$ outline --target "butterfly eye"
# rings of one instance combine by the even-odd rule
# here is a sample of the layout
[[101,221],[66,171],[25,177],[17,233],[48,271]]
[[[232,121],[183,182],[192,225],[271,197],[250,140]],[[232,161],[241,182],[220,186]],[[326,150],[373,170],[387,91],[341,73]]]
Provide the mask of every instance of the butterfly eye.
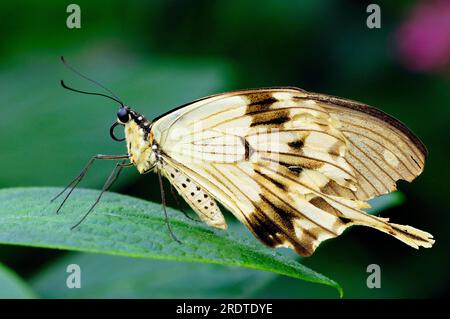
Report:
[[120,122],[125,123],[127,123],[129,119],[129,112],[127,108],[125,107],[120,107],[119,111],[117,112],[117,116]]

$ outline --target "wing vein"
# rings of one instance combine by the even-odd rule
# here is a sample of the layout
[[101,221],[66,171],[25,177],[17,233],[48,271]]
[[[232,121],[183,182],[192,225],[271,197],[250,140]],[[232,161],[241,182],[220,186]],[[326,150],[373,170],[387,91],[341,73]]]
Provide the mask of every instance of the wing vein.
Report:
[[[379,136],[385,141],[387,141],[392,145],[399,150],[402,155],[410,161],[410,159],[405,154],[401,148],[397,148],[395,142],[390,139],[386,137],[375,131],[363,126],[349,122],[346,121],[341,119],[340,121],[349,125],[361,128],[364,131],[369,131],[375,135]],[[394,132],[407,146],[414,155],[418,158],[422,165],[423,167],[424,163],[422,159],[420,155],[418,155],[415,149],[409,146],[409,143],[402,138],[399,134],[394,131]],[[413,167],[415,165],[411,162],[410,162]]]
[[[314,194],[318,196],[321,196],[330,200],[331,201],[336,202],[336,200],[326,194],[316,191],[310,187],[308,185],[304,184],[288,175],[281,173],[283,172],[278,172],[272,169],[268,166],[263,167],[277,174],[279,174],[288,179],[306,188],[312,192]],[[360,213],[360,211],[359,210],[345,204],[346,203],[338,202],[338,204],[356,212]],[[368,217],[372,219],[376,220],[379,222],[378,218],[369,214],[367,214]]]
[[[257,150],[259,154],[263,153],[270,154],[275,154],[286,155],[296,157],[300,157],[306,159],[312,160],[325,163],[326,164],[333,166],[338,169],[343,171],[349,175],[355,178],[354,173],[350,172],[343,168],[338,165],[328,161],[307,156],[298,154],[296,153],[285,152],[267,151],[261,151]],[[262,158],[266,159],[270,158],[264,157]]]
[[269,112],[279,112],[280,110],[301,109],[316,111],[321,113],[330,114],[325,111],[319,109],[304,107],[282,107],[280,108],[276,108],[263,110],[251,112],[235,117],[222,121],[210,127],[211,128],[215,128],[218,126],[232,122],[246,116],[252,116],[252,115],[264,113]]
[[[343,133],[351,133],[351,134],[360,136],[366,138],[374,143],[375,143],[382,147],[383,148],[385,148],[385,146],[381,144],[381,143],[370,137],[360,133],[350,130],[346,129],[348,130],[342,130]],[[397,156],[397,157],[402,164],[411,175],[415,176],[415,175],[411,170],[409,166],[403,161],[402,157],[407,158],[400,148],[400,152],[404,156],[400,157],[401,156]],[[397,170],[393,168],[394,171],[398,171]],[[369,147],[366,143],[364,144]],[[394,145],[393,145],[394,147],[396,146]],[[388,163],[387,163],[388,165],[390,164]]]
[[[324,134],[334,138],[344,143],[346,143],[345,139],[342,139],[341,137],[333,135],[327,132],[322,130],[310,129],[283,129],[278,132],[315,132]],[[266,133],[256,132],[248,134],[244,137],[249,137],[257,135],[267,135]]]
[[[353,146],[366,156],[373,164],[379,168],[381,172],[385,173],[386,177],[387,175],[394,183],[397,181],[380,166],[379,165],[373,158],[369,156],[369,154],[359,147],[354,143],[353,142]],[[379,179],[377,175],[368,168],[367,165],[364,164],[367,169],[373,173],[373,176],[380,181],[387,190],[389,190],[389,187],[388,187]],[[371,146],[365,145],[369,148],[376,154],[381,158],[381,154],[380,154],[375,150],[370,147]],[[389,167],[395,171],[395,170],[390,164],[386,162],[386,163]]]
[[[338,234],[327,228],[319,224],[318,223],[307,216],[303,214],[303,213],[293,206],[277,195],[273,192],[267,187],[261,183],[259,183],[256,181],[257,183],[273,196],[282,202],[287,206],[295,211],[300,215],[306,219],[310,221],[317,226],[334,235],[334,236],[338,236]],[[259,176],[270,183],[270,180],[269,180],[262,174],[258,171],[254,170]],[[242,168],[237,167],[241,172],[251,178],[253,177],[249,175],[249,174],[241,169]]]

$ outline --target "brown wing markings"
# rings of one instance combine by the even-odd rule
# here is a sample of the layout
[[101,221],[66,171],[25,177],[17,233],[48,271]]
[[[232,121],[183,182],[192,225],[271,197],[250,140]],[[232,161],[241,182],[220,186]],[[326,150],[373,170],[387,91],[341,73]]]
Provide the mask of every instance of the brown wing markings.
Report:
[[[352,116],[357,116],[364,119],[367,119],[364,115],[356,113],[359,112],[372,116],[382,122],[388,124],[408,137],[410,142],[412,142],[420,151],[425,158],[427,157],[427,151],[424,145],[416,135],[403,123],[393,117],[374,107],[358,102],[333,96],[313,93],[309,93],[304,97],[296,97],[299,99],[310,99],[325,103],[324,107],[328,109],[332,108],[336,110],[336,107],[344,107],[354,111],[356,111]],[[401,139],[408,144],[408,141],[404,139],[404,135],[400,135],[394,130],[392,131]],[[413,153],[419,158],[421,157],[413,149]]]
[[[324,160],[318,159],[317,159],[296,153],[282,152],[278,152],[267,150],[269,151],[257,151],[260,155],[261,153],[274,154],[285,155],[290,156],[303,158],[307,160],[315,161],[320,162],[323,164],[327,164],[332,166],[344,172],[353,177],[355,177],[353,173],[346,170],[338,165]],[[313,169],[318,167],[311,167]],[[266,157],[263,158],[267,159]]]
[[[255,206],[255,210],[252,216],[257,222],[253,221],[249,224],[251,230],[260,241],[271,247],[275,247],[279,245],[285,245],[285,242],[279,239],[279,234],[283,234],[286,239],[294,246],[294,248],[300,255],[307,256],[311,255],[311,248],[306,247],[299,243],[296,237],[293,237],[289,234],[281,227],[273,222],[264,212],[259,206]],[[260,198],[269,205],[271,204],[268,202],[264,198]],[[269,231],[265,230],[268,229]]]
[[[262,241],[266,244],[273,247],[277,244],[272,241],[268,236],[262,236],[265,234],[261,234],[261,230],[256,228],[256,226],[260,226],[267,222],[271,225],[265,225],[266,227],[269,226],[273,232],[274,236],[277,232],[281,232],[294,244],[298,243],[297,238],[292,238],[290,234],[286,233],[283,228],[278,225],[267,216],[265,212],[261,210],[257,203],[252,200],[234,184],[231,180],[212,164],[211,163],[211,167],[215,169],[227,182],[234,186],[239,193],[250,201],[253,205],[254,209],[260,213],[263,217],[262,218],[258,215],[253,214],[252,217],[258,220],[258,224],[255,224],[255,222],[249,219],[249,217],[240,210],[240,214],[244,217],[247,225],[250,229],[256,236],[256,237]],[[297,248],[301,248],[299,252],[306,253],[305,248],[301,245]],[[278,244],[283,244],[283,242],[278,241]]]
[[[290,118],[290,114],[289,112],[282,109],[276,109],[268,111],[264,112],[261,112],[257,114],[251,114],[252,120],[251,124],[250,122],[250,127],[261,126],[269,126],[271,125],[278,126],[287,122],[292,118]],[[244,116],[248,116],[250,114],[248,114]]]
[[253,148],[245,137],[240,136],[241,141],[244,147],[245,152],[244,157],[244,158],[247,162],[255,152],[255,149]]
[[[296,212],[301,216],[314,224],[318,227],[331,234],[334,236],[338,236],[338,234],[331,230],[320,225],[319,224],[302,213],[296,208],[287,202],[279,196],[272,191],[262,183],[257,183],[268,192],[272,196],[276,198],[280,201],[285,205]],[[269,181],[267,182],[272,183],[272,179],[268,179],[266,174],[261,173],[260,171],[255,169],[254,171],[263,179]],[[249,175],[244,171],[238,167],[239,170],[244,174],[251,178],[253,177]]]
[[[352,126],[360,128],[364,131],[368,131],[372,133],[377,136],[379,136],[385,141],[386,141],[395,148],[399,150],[402,155],[410,161],[411,160],[410,156],[407,156],[402,149],[397,147],[395,142],[391,140],[386,138],[382,135],[379,133],[375,131],[360,125],[354,124],[350,122],[348,122],[344,120],[339,120],[343,123],[345,123]],[[402,140],[414,154],[415,155],[417,156],[417,154],[408,144],[408,143],[403,140]],[[422,160],[422,166],[425,164]],[[411,165],[414,162],[410,162]],[[363,135],[361,135],[365,137],[367,136]],[[418,156],[419,158],[422,156]],[[355,133],[358,134],[360,133]]]
[[286,106],[284,107],[280,107],[267,109],[263,109],[250,112],[245,114],[246,115],[251,115],[249,116],[258,115],[264,113],[274,112],[279,110],[290,111],[288,110],[299,109],[315,111],[321,113],[325,113],[323,114],[329,115],[329,113],[323,110],[320,110],[320,109],[303,106]]
[[[288,189],[287,185],[286,185],[267,175],[262,173],[262,172],[255,169],[253,170],[263,178],[283,191],[287,191]],[[241,170],[242,172],[251,178],[254,178],[245,172]],[[266,188],[263,184],[262,186],[265,188]]]
[[[350,218],[351,222],[346,224],[354,223],[371,227],[388,233],[410,245],[417,248],[418,244],[417,241],[423,242],[421,246],[430,247],[423,244],[424,242],[428,245],[434,243],[429,239],[430,234],[424,232],[409,226],[388,223],[386,220],[363,212],[348,205],[342,202],[339,202],[327,195],[316,191],[304,184],[288,175],[276,171],[267,166],[264,167],[264,168],[282,176],[310,190],[314,194],[323,198],[339,204],[340,205],[356,213],[358,217],[356,218]],[[416,241],[410,242],[403,240],[401,236],[411,238]],[[349,219],[346,216],[345,219]]]
[[[358,174],[373,188],[376,193],[381,193],[381,192],[364,174],[360,173]],[[355,159],[357,161],[365,167],[370,172],[371,172],[370,169],[368,169],[366,165],[349,150],[348,149],[347,156],[348,156]],[[351,165],[350,160],[348,164],[356,171],[359,172],[359,171],[352,163]],[[385,187],[383,183],[380,182],[383,187]],[[374,177],[378,179],[376,176]]]
[[298,150],[300,152],[304,145],[304,138],[302,138],[294,141],[288,142],[288,146],[292,149]]
[[[269,93],[260,93],[257,95],[265,96],[265,98],[261,100],[252,100],[253,98],[251,94],[247,95],[243,95],[242,97],[248,99],[249,101],[245,112],[242,116],[236,117],[230,120],[238,119],[243,116],[257,114],[272,110],[278,110],[276,109],[269,109],[271,105],[279,100],[275,98]],[[244,107],[241,105],[235,107],[224,109],[211,114],[197,121],[202,121],[207,120],[211,117],[219,115],[225,112],[235,110]],[[220,125],[223,123],[221,122],[216,125]]]
[[[414,148],[410,148],[407,142],[412,142],[422,153],[426,158],[427,152],[423,144],[404,124],[381,111],[373,107],[357,102],[336,97],[312,93],[307,92],[298,88],[282,87],[280,88],[268,88],[233,91],[209,96],[186,104],[176,109],[198,102],[221,96],[226,97],[240,95],[245,96],[255,92],[268,95],[275,92],[280,92],[301,93],[307,95],[301,96],[292,95],[292,100],[310,100],[322,102],[328,110],[339,110],[339,107],[345,107],[351,110],[362,112],[371,116],[390,125],[406,135],[409,139],[406,143],[419,160],[424,165],[423,161]],[[357,116],[366,120],[365,116],[354,112],[353,116]],[[405,141],[404,136],[400,135],[394,130],[393,131],[396,135],[405,142]],[[320,112],[329,113],[320,110],[311,108],[312,110]],[[182,115],[178,119],[187,115],[191,110]],[[407,157],[409,161],[411,159]],[[412,158],[414,162],[416,160]]]
[[211,128],[215,128],[218,126],[232,122],[246,116],[250,116],[258,114],[261,114],[266,112],[279,111],[294,109],[303,109],[315,111],[329,115],[330,114],[325,111],[319,110],[319,109],[304,107],[283,107],[281,108],[265,109],[258,111],[253,112],[239,116],[228,119],[220,122],[212,126]]
[[[324,192],[324,193],[328,193],[330,195],[340,196],[340,195],[336,190],[331,182],[331,180],[320,190]],[[328,189],[333,193],[335,194],[330,194],[326,191],[328,191]]]
[[[282,172],[278,172],[274,170],[269,166],[264,166],[264,168],[282,176],[287,179],[288,179],[309,190],[314,194],[318,196],[321,196],[330,200],[334,202],[336,202],[336,200],[335,200],[329,196],[320,192],[316,191],[307,185],[286,174]],[[356,209],[343,203],[339,202],[339,205],[341,205],[351,210],[355,211],[359,213],[359,210]],[[375,220],[379,221],[378,218],[371,215],[367,215],[371,218]]]
[[[352,151],[348,150],[348,154],[350,155],[358,161],[362,166],[366,168],[368,172],[372,173],[371,175],[376,179],[385,190],[387,192],[391,191],[390,190],[376,174],[374,174],[372,170],[367,166],[365,162],[358,158]],[[370,182],[371,185],[377,192],[377,193],[381,193],[381,191]],[[352,166],[356,171],[357,169],[352,164]],[[366,177],[365,180],[369,182],[369,181]],[[360,175],[363,176],[363,174]]]
[[[420,171],[416,168],[423,169],[424,158],[426,158],[426,150],[422,144],[417,142],[417,140],[420,142],[409,129],[406,133],[402,128],[400,124],[395,122],[395,120],[390,121],[390,120],[383,121],[383,117],[372,114],[370,110],[366,110],[365,108],[371,108],[368,106],[362,108],[359,104],[355,102],[339,100],[338,98],[328,97],[320,97],[312,95],[313,96],[305,99],[316,100],[328,105],[323,106],[325,110],[329,110],[332,115],[334,115],[340,111],[339,108],[341,106],[348,107],[351,112],[345,112],[345,110],[341,110],[344,119],[343,124],[347,123],[351,129],[352,125],[356,131],[359,126],[370,136],[375,136],[371,138],[363,134],[359,134],[360,138],[358,138],[356,133],[354,136],[354,140],[350,134],[349,140],[355,144],[355,151],[361,152],[361,157],[363,160],[365,156],[369,157],[372,162],[374,162],[375,166],[386,174],[388,178],[391,178],[395,183],[395,179],[392,177],[391,173],[397,176],[406,175],[406,173],[410,173],[414,178]],[[343,212],[347,211],[352,217],[353,215],[347,210],[353,210],[353,211],[362,213],[358,208],[360,206],[354,206],[355,203],[348,202],[346,206],[345,198],[351,196],[337,196],[342,198],[340,199],[330,194],[330,196],[326,196],[322,194],[321,196],[327,199],[333,205],[341,205]],[[389,154],[386,151],[385,156],[379,155],[383,152],[380,153],[377,145],[383,146],[385,141],[387,143],[392,144],[398,152],[394,151],[394,155],[399,159],[399,163],[405,167],[405,170],[402,169],[403,174],[398,174],[397,170],[391,166],[395,166],[398,170],[399,168],[397,161],[391,163],[389,162],[390,158]],[[413,232],[413,234],[408,233],[412,228],[408,226],[401,227],[400,224],[398,228],[395,224],[388,224],[384,219],[383,223],[386,225],[391,225],[392,229],[397,231],[403,233],[404,236],[418,240],[422,240],[429,243],[429,241],[424,240],[422,234]],[[347,163],[354,168],[354,166],[350,164],[358,163],[362,166],[357,165],[363,172],[366,168],[368,173],[372,173],[377,180],[380,181],[380,185],[377,184],[377,187],[382,187],[387,188],[385,184],[381,182],[381,180],[358,158],[353,155],[356,153],[349,153],[349,158],[355,160],[351,163]],[[355,176],[357,176],[359,181],[366,181],[367,185],[361,184],[365,187],[361,187],[361,192],[366,193],[366,190],[370,190],[370,186],[376,193],[379,190],[363,175],[359,171],[355,169]],[[368,129],[360,125],[356,125],[345,121],[346,118],[348,118],[350,122],[352,117],[373,121],[374,130]],[[281,171],[283,176],[294,182],[299,184],[308,189],[313,193],[317,194],[317,193],[321,194],[321,192],[316,191],[304,184],[300,181],[293,180],[294,174],[286,168],[283,167]],[[221,191],[219,194],[223,200],[227,199],[229,205],[235,201],[228,201],[228,199],[231,195],[234,199],[234,192],[230,192],[229,194],[222,194],[225,192]],[[382,230],[376,225],[375,221],[381,222],[380,220],[372,216],[368,216],[375,222],[369,226]],[[271,204],[270,200],[269,200],[263,196],[262,201],[267,202],[266,206],[262,206],[267,210],[271,209],[267,205]],[[372,151],[380,157],[372,159],[367,155],[366,150],[371,154]],[[383,136],[384,132],[379,130],[386,129],[390,129],[388,137],[391,137],[392,139]],[[239,180],[236,180],[236,184],[234,182],[228,185],[231,189],[235,189],[235,185],[239,184]],[[380,136],[383,140],[383,144],[381,144],[377,141],[373,139],[378,137],[376,136]],[[210,188],[216,191],[220,191],[222,187],[215,186]],[[197,173],[204,181],[205,184],[205,173]],[[335,193],[342,195],[342,193],[338,188],[338,192],[330,185]],[[242,213],[241,209],[238,209],[238,204],[232,209]],[[216,176],[213,178],[216,179],[216,184],[218,181],[221,186],[220,178]],[[211,166],[212,171],[217,170],[222,176],[223,174],[214,167],[216,166]],[[359,110],[365,113],[359,114],[352,114]],[[395,231],[392,232],[388,231],[393,235],[398,238],[401,236],[395,235]],[[257,197],[255,196],[252,201],[250,198],[250,203],[254,203]],[[273,99],[269,99],[271,100],[266,101],[268,105],[273,102]],[[386,169],[388,168],[392,169],[392,173],[389,169],[386,171],[381,168],[380,165]],[[246,217],[243,213],[242,215],[242,220]],[[262,94],[266,94],[268,93],[262,90]],[[397,145],[401,145],[401,148],[397,149]],[[348,105],[356,105],[356,107],[351,107]],[[411,173],[411,170],[416,171],[416,173]],[[223,184],[224,190],[227,184]],[[251,208],[253,205],[248,207],[251,212]],[[317,109],[313,109],[314,111],[319,112]],[[242,196],[248,197],[245,193]],[[249,92],[241,92],[241,94],[247,93]],[[413,243],[408,243],[414,247]],[[279,90],[278,92],[283,92],[283,90]],[[362,149],[357,146],[361,145]],[[240,116],[236,118],[240,118],[244,116]],[[384,177],[383,181],[387,181]],[[377,133],[378,130],[382,133]],[[394,141],[398,144],[394,144],[393,140]],[[326,132],[320,131],[324,134]],[[373,141],[369,143],[368,140]],[[419,163],[422,163],[422,168],[421,166]],[[264,211],[263,214],[262,216],[265,216]],[[282,237],[276,239],[280,240]],[[266,169],[273,171],[269,168]],[[229,93],[228,96],[232,96]],[[350,133],[350,130],[346,131]],[[364,137],[366,140],[364,143]],[[402,158],[406,156],[406,159]],[[382,161],[384,157],[385,161]],[[381,158],[381,161],[377,160]],[[319,202],[318,205],[322,205]],[[347,206],[347,209],[343,208]],[[407,146],[402,145],[403,143]],[[388,148],[387,150],[391,152]],[[382,231],[387,231],[385,229]],[[367,145],[364,144],[370,143]],[[383,112],[377,111],[381,113]],[[269,239],[273,239],[272,237]],[[340,167],[337,168],[341,169]],[[283,181],[282,179],[279,180]],[[241,208],[244,209],[245,207]],[[333,136],[335,138],[337,137]]]
[[269,157],[262,156],[258,158],[261,160],[268,161],[282,165],[288,168],[291,167],[295,166],[295,167],[303,169],[303,168],[316,169],[322,166],[324,164],[320,162],[318,163],[314,163],[313,161],[307,162],[302,163],[302,165],[300,165],[293,163],[289,163],[278,159],[274,159]]
[[[396,179],[394,178],[387,172],[381,167],[380,167],[378,163],[363,150],[354,143],[353,142],[353,146],[357,149],[363,154],[382,172],[387,176],[395,183],[396,181]],[[368,170],[372,172],[372,175],[376,177],[386,189],[390,191],[390,188],[385,185],[378,177],[378,176],[367,167],[368,166],[364,164],[364,165]],[[370,147],[371,146],[366,145],[368,149],[369,148],[373,150],[372,151],[376,154],[381,158],[382,158],[381,154],[380,154],[375,150]],[[392,165],[391,167],[390,164],[386,162],[391,169],[392,169]],[[395,168],[394,171],[396,171]]]
[[[340,220],[343,216],[344,215],[331,205],[322,198],[319,196],[316,197],[312,198],[309,202],[316,207],[335,216],[340,218]],[[348,222],[349,221],[345,222],[347,224]]]
[[[364,152],[364,150],[357,146],[356,145],[354,142],[353,144],[356,148],[367,156],[372,162],[376,163],[377,167],[378,167],[394,182],[395,182],[399,179],[403,178],[403,176],[387,161],[383,161],[389,168],[399,176],[399,178],[394,177],[385,170],[377,163],[371,158],[370,158],[368,153]],[[380,159],[382,159],[382,155],[379,152],[369,145],[366,144],[364,145],[374,153],[377,154]]]
[[[375,135],[380,136],[383,140],[388,142],[399,150],[402,155],[410,161],[411,157],[406,155],[401,148],[397,148],[395,142],[389,139],[377,132],[366,127],[346,121],[342,119],[341,118],[340,122],[345,123],[352,126],[361,128],[364,131],[368,131],[374,134]],[[404,138],[394,131],[394,132],[406,145],[411,152],[420,160],[422,168],[424,164],[424,161],[420,158],[425,154],[418,154],[416,150],[410,146],[408,142]],[[358,117],[360,117],[364,119],[363,115]]]
[[[350,189],[346,188],[343,186],[341,186],[334,181],[334,180],[330,179],[328,183],[320,189],[320,190],[326,194],[333,195],[340,197],[347,197],[351,199],[357,199],[357,197],[355,194],[355,192]],[[361,189],[364,191],[362,188]]]
[[278,101],[273,95],[273,93],[264,93],[256,92],[258,93],[248,94],[244,96],[248,100],[248,104],[246,110],[246,114],[251,113],[251,112],[263,109],[269,109],[273,103],[277,102]]
[[[302,229],[303,233],[312,239],[307,242],[301,241],[295,234],[295,226],[291,223],[289,219],[284,216],[290,214],[281,208],[275,205],[269,200],[263,196],[261,196],[261,199],[272,211],[280,216],[283,223],[281,228],[276,222],[269,218],[259,206],[255,206],[258,211],[265,216],[264,222],[269,222],[273,228],[270,229],[275,229],[281,230],[284,236],[299,254],[305,256],[309,256],[313,253],[314,249],[311,243],[317,240],[317,236],[309,231],[305,231],[305,229]],[[276,230],[270,235],[278,237]],[[282,240],[278,243],[284,246],[285,244]]]
[[[255,101],[252,102],[252,96],[256,95],[263,96],[268,96],[272,97],[273,92],[281,92],[285,90],[293,90],[302,92],[303,90],[289,87],[283,88],[261,88],[242,90],[238,90],[215,94],[198,99],[175,108],[159,116],[153,120],[154,122],[162,117],[180,109],[186,107],[195,103],[218,97],[223,96],[223,98],[241,95],[244,98],[250,99],[249,103],[258,103]],[[213,116],[221,115],[219,114],[229,111],[235,110],[244,107],[241,105],[235,107],[229,108],[216,112],[205,117],[199,121],[207,120]],[[171,125],[172,126],[179,120],[192,112],[196,110],[196,107],[180,115]]]
[[[293,212],[297,213],[315,224],[317,228],[322,229],[336,238],[337,234],[319,225],[292,206],[287,203],[271,191],[261,183],[257,183],[267,191],[266,195],[270,195],[278,199],[282,203],[284,207],[277,206],[262,194],[260,196],[263,203],[274,213],[280,217],[279,220],[280,224],[278,224],[268,216],[266,212],[262,209],[260,203],[256,203],[242,192],[240,193],[244,196],[251,202],[252,202],[255,209],[260,214],[252,214],[252,218],[257,217],[260,228],[268,227],[271,232],[268,233],[263,230],[262,231],[255,228],[255,223],[253,222],[250,228],[259,239],[270,246],[281,245],[286,244],[282,241],[274,242],[274,237],[277,237],[277,233],[282,233],[284,236],[299,254],[306,256],[311,255],[314,250],[311,245],[307,246],[295,235],[295,227],[292,223],[288,215]],[[306,229],[302,229],[303,233],[310,237],[313,241],[317,240],[317,236]],[[242,173],[250,177],[247,173],[238,167],[237,167]],[[290,211],[286,210],[285,207],[289,207]]]
[[[327,132],[322,130],[310,129],[284,129],[284,128],[280,131],[283,132],[315,132],[324,134],[334,138],[344,143],[346,143],[345,139],[342,139],[341,137],[333,135]],[[266,135],[271,133],[272,132],[267,133],[263,132],[253,132],[255,133],[250,133],[245,136],[246,138],[249,137],[257,135]]]
[[303,169],[297,166],[295,170],[290,169],[290,167],[292,167],[292,164],[291,164],[281,161],[270,158],[265,157],[261,157],[260,160],[267,161],[269,162],[278,164],[283,166],[289,169],[291,170],[289,171],[297,173],[296,177],[297,176],[298,176]]
[[[358,135],[365,138],[378,145],[384,148],[384,145],[383,145],[377,141],[370,137],[366,135],[350,130],[346,129],[348,130],[341,130],[341,132],[345,133],[349,133],[354,135]],[[400,152],[401,152],[403,156],[402,157],[398,156],[397,157],[402,164],[405,168],[412,176],[417,176],[411,170],[407,164],[403,161],[403,157],[408,158],[404,153],[403,154],[400,148]],[[390,164],[386,162],[393,170],[397,172],[397,170],[390,165]],[[370,147],[366,144],[364,144],[368,147]]]

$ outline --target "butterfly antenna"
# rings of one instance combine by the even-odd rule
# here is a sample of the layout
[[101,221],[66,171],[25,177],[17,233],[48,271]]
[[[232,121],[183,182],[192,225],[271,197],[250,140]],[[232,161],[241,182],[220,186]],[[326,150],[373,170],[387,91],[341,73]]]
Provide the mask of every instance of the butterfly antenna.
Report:
[[105,97],[115,101],[115,102],[119,103],[122,107],[124,106],[123,102],[116,98],[105,94],[94,92],[89,92],[76,89],[70,87],[65,84],[63,80],[60,81],[62,87],[68,90],[79,93],[90,95],[95,95]]
[[121,100],[118,96],[114,94],[111,90],[106,87],[99,82],[95,80],[88,77],[77,70],[72,66],[65,60],[64,56],[61,56],[60,58],[63,64],[63,65],[76,74],[85,79],[93,83],[102,88],[108,92],[115,98],[118,100]]

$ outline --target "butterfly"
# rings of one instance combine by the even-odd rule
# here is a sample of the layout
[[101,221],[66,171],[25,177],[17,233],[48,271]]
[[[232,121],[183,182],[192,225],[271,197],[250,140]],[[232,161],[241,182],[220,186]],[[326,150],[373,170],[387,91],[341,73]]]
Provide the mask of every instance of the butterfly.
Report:
[[[151,120],[114,98],[120,105],[115,122],[110,131],[112,138],[126,143],[127,153],[119,156],[99,155],[92,158],[80,174],[69,185],[70,193],[83,177],[91,163],[96,159],[119,160],[95,203],[81,221],[87,216],[124,167],[134,166],[141,174],[157,172],[164,202],[165,196],[162,180],[164,176],[204,223],[212,227],[225,230],[227,225],[218,203],[227,209],[263,243],[271,247],[288,247],[303,256],[311,256],[322,241],[336,237],[351,225],[362,225],[382,231],[415,248],[433,246],[433,235],[412,227],[389,222],[389,219],[368,214],[362,209],[370,207],[367,200],[396,190],[396,182],[401,179],[411,181],[423,171],[427,153],[425,146],[405,125],[380,110],[358,102],[327,95],[312,93],[292,87],[240,90],[209,96],[181,106]],[[121,139],[115,136],[114,129],[118,126],[123,126],[125,137]]]

